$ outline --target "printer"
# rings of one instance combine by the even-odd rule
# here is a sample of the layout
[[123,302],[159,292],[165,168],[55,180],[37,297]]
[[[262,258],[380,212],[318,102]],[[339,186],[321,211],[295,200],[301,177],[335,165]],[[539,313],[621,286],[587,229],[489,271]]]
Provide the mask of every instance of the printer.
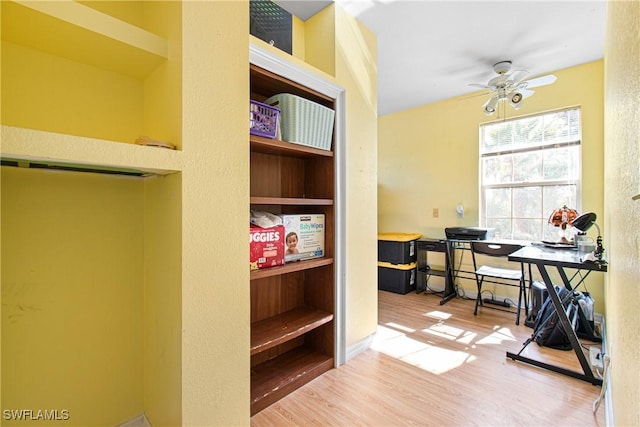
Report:
[[449,240],[485,240],[492,239],[495,234],[495,228],[467,227],[446,227],[445,232],[446,238]]

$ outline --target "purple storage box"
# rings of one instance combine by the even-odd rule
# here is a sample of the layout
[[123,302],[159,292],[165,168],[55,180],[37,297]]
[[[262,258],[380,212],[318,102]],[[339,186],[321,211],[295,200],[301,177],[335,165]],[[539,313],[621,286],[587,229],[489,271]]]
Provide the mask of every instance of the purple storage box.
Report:
[[280,111],[278,108],[259,102],[250,99],[250,133],[255,135],[274,139],[277,134]]

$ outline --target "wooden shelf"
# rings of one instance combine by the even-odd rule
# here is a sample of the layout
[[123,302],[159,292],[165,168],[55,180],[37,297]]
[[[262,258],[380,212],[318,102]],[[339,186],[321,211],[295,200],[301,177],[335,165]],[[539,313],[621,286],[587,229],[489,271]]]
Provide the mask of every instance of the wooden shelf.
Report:
[[254,135],[250,135],[251,151],[256,152],[294,157],[312,157],[316,156],[327,157],[333,157],[333,152],[298,144],[291,143],[275,139],[271,139]]
[[288,205],[311,206],[329,206],[333,205],[333,199],[322,199],[300,198],[292,198],[270,197],[250,197],[250,203],[258,205]]
[[288,263],[283,266],[251,271],[250,276],[250,280],[255,280],[300,271],[324,266],[333,264],[334,260],[333,258],[316,258],[318,259],[303,260],[303,261]]
[[144,78],[168,58],[168,43],[166,39],[75,1],[66,0],[53,2],[49,1],[2,1],[2,39],[79,62],[138,78]]
[[182,152],[163,148],[143,146],[56,133],[8,126],[0,126],[0,135],[2,143],[0,156],[4,159],[21,161],[26,164],[33,163],[52,166],[59,169],[65,166],[80,169],[114,171],[120,170],[124,172],[135,171],[139,172],[143,175],[165,175],[182,171]]
[[299,347],[255,367],[251,371],[251,415],[255,414],[281,398],[325,372],[333,368],[334,362],[332,357],[315,352],[305,347]]
[[273,317],[256,322],[251,325],[251,355],[259,353],[293,339],[333,320],[333,314],[323,311],[311,308],[303,307],[299,307]]

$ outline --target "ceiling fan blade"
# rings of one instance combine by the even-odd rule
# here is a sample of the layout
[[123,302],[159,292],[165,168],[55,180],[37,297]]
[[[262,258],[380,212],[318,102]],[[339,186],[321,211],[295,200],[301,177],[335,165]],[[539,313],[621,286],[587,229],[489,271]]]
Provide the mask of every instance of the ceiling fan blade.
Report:
[[557,79],[555,75],[548,75],[521,82],[517,87],[524,88],[532,88],[547,85],[554,83]]
[[529,76],[529,72],[525,70],[517,70],[510,74],[510,75],[508,79],[511,83],[514,86],[518,85],[528,74]]
[[521,93],[523,98],[527,98],[531,96],[535,93],[535,91],[522,88],[524,89],[519,89],[518,92]]

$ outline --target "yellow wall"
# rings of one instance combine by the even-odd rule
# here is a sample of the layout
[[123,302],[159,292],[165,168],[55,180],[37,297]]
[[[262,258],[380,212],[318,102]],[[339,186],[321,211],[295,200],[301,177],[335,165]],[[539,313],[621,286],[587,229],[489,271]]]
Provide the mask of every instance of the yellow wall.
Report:
[[306,52],[305,45],[305,22],[298,18],[292,15],[292,55],[300,60],[304,61]]
[[304,59],[307,63],[332,76],[336,76],[336,45],[337,29],[335,5],[330,5],[317,13],[317,14],[305,21],[305,54]]
[[[378,219],[380,232],[417,232],[429,237],[443,238],[445,226],[477,226],[479,220],[478,161],[478,129],[480,124],[501,119],[496,116],[488,117],[480,110],[485,98],[466,95],[383,116],[379,120],[378,171]],[[595,211],[600,218],[604,218],[603,197],[603,60],[554,72],[558,79],[553,85],[536,88],[536,94],[529,98],[520,110],[506,109],[507,118],[574,106],[582,107],[583,129],[582,149],[583,177],[582,211]],[[594,276],[588,279],[588,288],[596,300],[596,310],[604,312],[603,279]],[[464,219],[457,218],[455,208],[458,203],[463,203],[465,210]],[[475,282],[461,281],[462,287],[475,293]],[[439,209],[439,218],[433,218],[433,209]],[[463,262],[470,263],[470,256]]]
[[640,340],[640,317],[637,312],[640,296],[640,200],[633,201],[631,197],[640,193],[640,119],[639,115],[640,81],[640,2],[609,1],[608,5],[605,50],[605,170],[606,189],[605,194],[605,247],[608,251],[609,267],[606,292],[607,298],[607,346],[611,361],[609,391],[614,408],[607,425],[640,426],[640,365],[638,361],[638,344]]
[[[2,228],[1,224],[2,220],[1,205],[1,199],[0,201],[0,409],[2,409],[3,394],[2,387],[3,380],[2,371],[2,361],[3,357],[2,338],[1,332],[3,315],[2,312],[3,301],[2,294],[2,261],[1,263],[2,255],[2,246],[1,242],[2,236]],[[2,43],[0,43],[0,123],[2,118],[2,83],[1,85],[2,77],[2,70],[3,54]],[[0,195],[1,197],[2,179],[2,175],[0,172]],[[0,24],[2,17],[2,9],[0,6]],[[0,149],[2,142],[2,138],[0,135]]]
[[336,78],[346,90],[346,207],[346,290],[346,343],[347,349],[375,332],[377,323],[377,233],[376,198],[377,140],[377,43],[375,34],[345,12],[340,6],[335,6],[336,45],[335,60]]
[[[180,425],[182,418],[182,354],[181,350],[182,340],[182,277],[182,175],[175,174],[165,177],[154,177],[145,180],[145,215],[144,266],[145,270],[144,293],[144,366],[143,374],[144,394],[144,414],[155,427]],[[144,81],[143,92],[144,96],[143,129],[153,129],[152,137],[172,142],[182,149],[189,149],[182,142],[182,83],[181,79],[182,61],[182,8],[180,2],[157,2],[154,8],[147,8],[139,24],[169,39],[169,59]],[[117,7],[123,2],[116,2]]]
[[[142,258],[143,254],[144,203],[142,180],[82,173],[58,172],[2,167],[2,174],[2,380],[2,409],[68,409],[73,426],[114,425],[142,412],[143,278]],[[18,421],[5,421],[4,425],[25,425]]]
[[249,271],[245,266],[250,252],[246,240],[249,193],[249,149],[247,125],[247,104],[249,97],[249,10],[247,2],[198,2],[188,1],[183,3],[183,136],[185,167],[183,174],[182,225],[182,424],[191,426],[212,425],[240,425],[248,423],[250,379],[249,359],[250,321]]
[[[154,2],[154,7],[146,7],[144,17],[144,27],[149,27],[152,32],[166,38],[169,42],[169,59],[144,80],[143,91],[144,106],[142,128],[145,134],[161,140],[170,141],[180,149],[184,149],[182,142],[182,103],[177,101],[181,98],[182,88],[181,76],[182,66],[182,27],[181,22],[182,12],[181,3],[176,1]],[[130,2],[115,2],[118,6],[122,3],[132,3]]]
[[[142,86],[136,78],[89,66],[57,56],[47,54],[7,42],[3,42],[3,60],[2,64],[3,90],[3,113],[2,122],[6,125],[93,137],[132,143],[135,137],[142,134]],[[73,85],[69,84],[70,76],[82,75],[83,79],[76,79]],[[113,118],[115,113],[118,117],[116,127]]]
[[181,424],[181,370],[181,325],[182,304],[181,285],[181,249],[182,243],[181,226],[181,174],[174,174],[164,177],[154,177],[144,180],[144,301],[143,310],[144,314],[143,355],[144,413],[155,427],[166,426],[176,426]]

